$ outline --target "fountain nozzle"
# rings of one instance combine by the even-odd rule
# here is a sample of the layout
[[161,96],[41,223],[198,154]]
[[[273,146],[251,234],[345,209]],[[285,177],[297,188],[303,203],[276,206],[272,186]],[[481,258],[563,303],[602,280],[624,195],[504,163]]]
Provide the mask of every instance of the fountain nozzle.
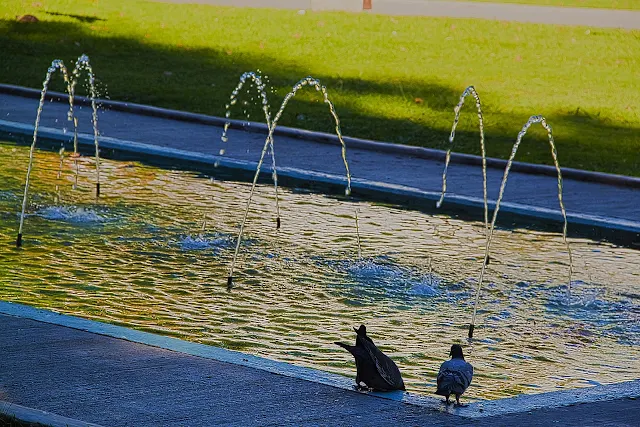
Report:
[[18,233],[18,235],[16,241],[16,247],[18,247],[18,248],[22,246],[22,233]]
[[475,328],[474,324],[471,324],[469,325],[468,338],[471,339],[473,338],[473,333]]
[[100,195],[100,183],[96,183],[96,197],[99,197]]
[[281,226],[281,218],[278,216],[276,219],[276,229],[279,230]]
[[231,290],[231,289],[233,286],[233,277],[231,274],[227,279],[227,290]]

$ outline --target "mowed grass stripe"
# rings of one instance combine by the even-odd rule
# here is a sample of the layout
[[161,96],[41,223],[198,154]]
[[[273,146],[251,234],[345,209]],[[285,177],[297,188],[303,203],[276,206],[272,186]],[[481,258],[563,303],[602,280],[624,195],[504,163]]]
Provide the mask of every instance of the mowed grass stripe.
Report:
[[[387,16],[333,12],[314,13],[283,10],[232,8],[124,0],[104,2],[52,0],[41,4],[7,0],[0,5],[0,81],[40,88],[47,68],[54,57],[69,62],[83,53],[88,54],[101,83],[111,98],[221,116],[241,72],[259,69],[269,76],[270,98],[274,111],[294,82],[310,74],[325,83],[340,115],[345,135],[427,147],[446,148],[455,105],[466,85],[475,85],[483,101],[486,123],[488,155],[507,158],[519,130],[531,114],[544,114],[553,127],[562,165],[600,171],[640,176],[640,92],[637,87],[640,52],[640,31],[496,22],[483,20]],[[314,90],[301,91],[290,103],[279,124],[332,133],[334,126],[326,105]],[[479,154],[477,120],[472,101],[467,101],[457,135],[456,151]],[[552,162],[545,134],[536,126],[522,144],[517,160],[548,164]],[[245,109],[253,121],[263,118],[253,91],[232,109],[233,118],[242,118]],[[40,23],[18,24],[15,17],[27,13],[38,16]],[[64,90],[59,76],[51,87]]]

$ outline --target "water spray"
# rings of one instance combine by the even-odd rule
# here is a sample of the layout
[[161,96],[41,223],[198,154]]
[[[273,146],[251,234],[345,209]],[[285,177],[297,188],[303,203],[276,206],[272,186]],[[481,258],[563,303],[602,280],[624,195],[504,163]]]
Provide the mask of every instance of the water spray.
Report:
[[567,248],[569,259],[569,281],[567,295],[569,299],[571,295],[571,284],[573,272],[573,261],[571,249],[567,239],[567,218],[562,195],[563,189],[563,181],[556,148],[551,127],[543,116],[539,115],[535,115],[530,117],[521,130],[518,135],[505,169],[491,223],[488,237],[486,242],[485,255],[475,296],[473,312],[468,334],[469,339],[472,339],[475,327],[475,323],[480,292],[482,287],[485,272],[490,259],[490,247],[497,217],[506,186],[508,175],[514,159],[520,144],[527,131],[532,124],[539,123],[547,132],[549,142],[554,163],[557,173],[558,199],[563,219],[563,240]]
[[349,196],[351,193],[351,176],[346,156],[346,145],[342,137],[339,118],[335,109],[334,105],[329,98],[326,87],[321,85],[320,81],[312,77],[306,77],[294,85],[292,89],[285,97],[269,128],[269,133],[266,139],[256,170],[250,191],[240,229],[236,243],[236,246],[227,281],[227,288],[231,289],[233,285],[233,274],[239,251],[240,245],[252,198],[257,182],[266,152],[273,140],[273,134],[278,122],[290,99],[296,95],[297,91],[306,86],[311,86],[315,87],[316,91],[322,92],[324,100],[329,106],[330,112],[335,122],[335,130],[342,147],[341,152],[342,158],[346,171],[346,177],[347,185],[345,191],[345,195]]

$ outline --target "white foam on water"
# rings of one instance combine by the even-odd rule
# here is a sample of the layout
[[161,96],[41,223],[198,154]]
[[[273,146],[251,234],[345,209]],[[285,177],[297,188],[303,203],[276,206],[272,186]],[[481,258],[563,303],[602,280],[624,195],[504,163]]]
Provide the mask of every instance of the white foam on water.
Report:
[[230,242],[227,238],[223,238],[219,237],[215,238],[208,238],[204,236],[200,235],[195,236],[187,235],[179,241],[181,248],[186,251],[195,250],[203,250],[213,248],[218,248],[225,247],[229,246]]
[[50,206],[39,210],[34,214],[36,215],[49,220],[54,220],[71,222],[76,223],[101,223],[107,221],[106,217],[89,208],[77,207],[73,206],[69,207],[65,206]]

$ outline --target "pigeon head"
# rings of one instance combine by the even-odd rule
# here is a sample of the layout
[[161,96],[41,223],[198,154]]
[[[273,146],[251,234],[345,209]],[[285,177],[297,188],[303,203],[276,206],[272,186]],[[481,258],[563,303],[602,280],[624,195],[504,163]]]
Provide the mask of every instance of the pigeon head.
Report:
[[450,355],[453,359],[454,358],[464,359],[462,348],[459,344],[454,344],[451,346]]
[[354,328],[356,327],[353,328],[355,332],[359,335],[365,335],[366,337],[366,329],[365,325],[362,325],[362,323],[358,329]]

